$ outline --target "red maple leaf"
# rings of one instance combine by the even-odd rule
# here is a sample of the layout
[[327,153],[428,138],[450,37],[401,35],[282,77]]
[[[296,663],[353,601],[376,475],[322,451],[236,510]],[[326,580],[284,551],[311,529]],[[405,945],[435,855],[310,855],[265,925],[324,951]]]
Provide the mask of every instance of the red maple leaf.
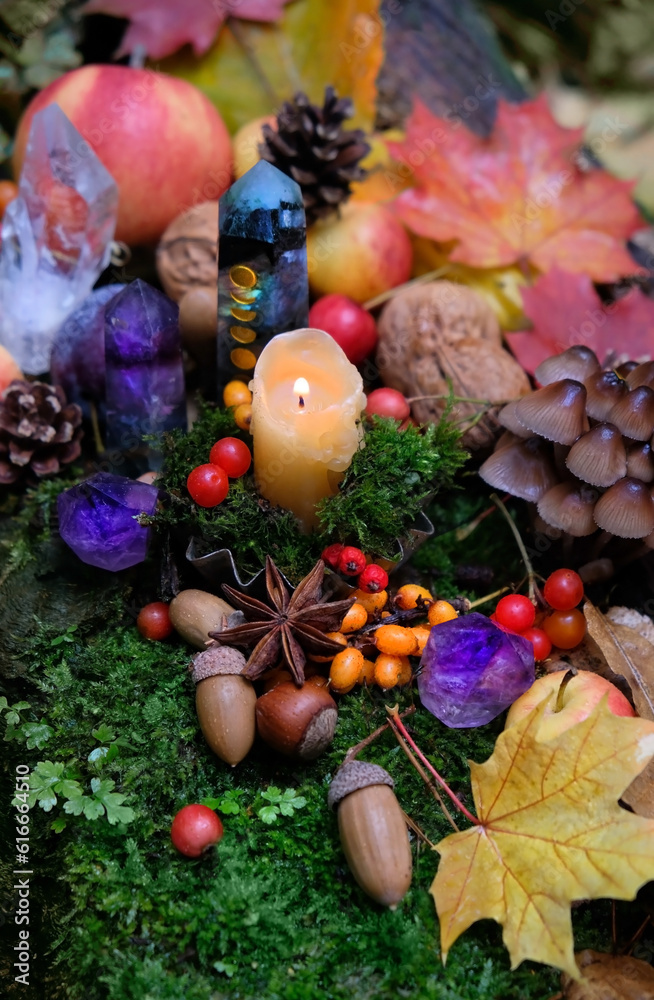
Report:
[[393,205],[398,215],[413,233],[441,242],[458,241],[450,259],[481,268],[500,267],[527,261],[543,272],[556,265],[570,271],[588,273],[594,281],[612,281],[634,269],[624,243],[643,222],[630,196],[634,184],[616,179],[602,169],[580,170],[574,155],[581,138],[581,130],[564,129],[555,122],[544,96],[518,105],[499,100],[495,127],[489,138],[480,138],[462,126],[460,119],[450,122],[434,115],[423,105],[417,102],[407,123],[405,142],[388,144],[392,155],[412,170],[417,183],[399,194]]
[[553,268],[533,285],[522,289],[524,312],[533,324],[533,331],[505,334],[511,349],[522,366],[532,375],[541,361],[568,348],[574,344],[583,344],[593,349],[601,362],[612,358],[644,360],[654,358],[654,302],[635,287],[613,303],[603,305],[588,275],[574,274]]
[[200,55],[211,46],[226,18],[235,16],[241,19],[271,22],[277,20],[281,15],[283,6],[290,0],[183,0],[90,0],[82,11],[87,14],[100,13],[131,20],[116,56],[121,56],[131,52],[139,45],[143,46],[151,59],[159,59],[169,55],[188,42],[192,45],[196,55]]

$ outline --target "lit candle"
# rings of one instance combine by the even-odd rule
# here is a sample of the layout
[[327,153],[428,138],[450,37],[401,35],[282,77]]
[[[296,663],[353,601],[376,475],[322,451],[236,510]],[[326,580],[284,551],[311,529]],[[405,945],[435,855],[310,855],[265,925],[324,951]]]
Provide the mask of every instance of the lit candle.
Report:
[[255,478],[259,492],[270,502],[294,512],[306,532],[317,524],[316,505],[320,500],[337,492],[341,480],[362,440],[361,414],[366,404],[361,375],[332,337],[322,330],[302,329],[275,336],[264,348],[258,360],[250,386],[253,392],[251,433],[253,437]]

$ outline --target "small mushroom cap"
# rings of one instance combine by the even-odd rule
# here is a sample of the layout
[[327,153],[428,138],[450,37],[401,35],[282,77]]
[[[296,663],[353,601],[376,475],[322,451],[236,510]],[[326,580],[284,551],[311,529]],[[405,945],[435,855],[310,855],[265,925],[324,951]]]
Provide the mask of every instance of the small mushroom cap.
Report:
[[585,484],[577,482],[560,482],[547,492],[538,503],[538,512],[545,522],[575,537],[582,537],[592,534],[597,528],[593,515],[595,505],[599,494],[597,490]]
[[609,487],[627,474],[627,455],[621,433],[615,426],[609,423],[600,423],[578,439],[570,450],[566,459],[567,468],[580,480],[598,487]]
[[515,415],[517,419],[536,434],[559,444],[572,445],[578,437],[589,429],[588,421],[585,410],[586,402],[586,389],[582,383],[571,379],[565,379],[552,383],[518,400],[515,405]]
[[637,441],[644,441],[649,440],[654,429],[654,390],[646,386],[641,386],[632,390],[614,405],[608,416],[608,420],[616,426],[622,434]]
[[630,389],[637,388],[641,386],[647,386],[654,389],[654,361],[648,361],[638,365],[627,374],[626,381]]
[[627,476],[649,483],[654,480],[654,458],[650,443],[635,444],[627,449]]
[[531,437],[532,432],[525,427],[515,416],[515,406],[518,400],[513,400],[504,406],[498,413],[497,418],[500,425],[504,427],[518,437],[523,438]]
[[246,666],[247,661],[245,656],[238,650],[232,647],[215,644],[196,655],[191,662],[191,678],[195,684],[208,677],[221,674],[240,674]]
[[495,451],[480,467],[479,474],[484,481],[495,488],[502,490],[527,501],[535,502],[557,482],[558,478],[543,441],[537,437],[531,437],[524,441],[519,441]]
[[595,507],[594,518],[600,528],[622,538],[641,538],[650,534],[654,529],[654,501],[647,486],[638,480],[627,477],[615,484],[600,498]]
[[328,804],[331,809],[335,809],[342,799],[352,792],[370,785],[381,784],[394,788],[394,781],[388,772],[380,766],[371,763],[354,760],[345,764],[338,770],[331,783],[328,794]]
[[505,430],[498,439],[495,445],[495,451],[500,451],[501,449],[520,442],[523,439],[519,436],[508,430]]
[[535,377],[542,387],[566,378],[582,382],[600,369],[600,364],[596,355],[591,349],[583,345],[574,345],[561,353],[545,360],[535,370]]
[[597,372],[584,381],[587,392],[586,413],[592,419],[603,421],[607,419],[609,413],[615,404],[627,394],[629,390],[626,380],[622,378],[613,370]]

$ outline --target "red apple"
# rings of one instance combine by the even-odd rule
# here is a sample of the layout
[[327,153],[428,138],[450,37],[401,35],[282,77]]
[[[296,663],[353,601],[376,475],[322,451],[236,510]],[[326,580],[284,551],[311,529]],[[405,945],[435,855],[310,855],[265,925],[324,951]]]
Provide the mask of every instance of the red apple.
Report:
[[149,70],[113,65],[87,65],[61,76],[34,97],[22,117],[16,136],[13,158],[15,177],[19,176],[32,117],[49,104],[57,103],[110,172],[118,185],[120,198],[116,238],[131,244],[154,243],[178,214],[195,203],[219,198],[231,181],[231,143],[226,127],[216,109],[199,90],[187,82]]
[[[589,716],[598,702],[608,693],[608,707],[615,716],[635,716],[636,713],[627,699],[612,683],[594,672],[581,670],[569,679],[562,694],[562,708],[557,712],[557,698],[553,697],[551,703],[546,709],[538,730],[538,741],[546,741],[552,739]],[[507,718],[505,728],[509,728],[524,718],[536,706],[554,692],[558,692],[560,686],[567,672],[562,670],[541,677],[511,706]]]
[[339,293],[361,303],[403,283],[410,278],[412,263],[412,246],[405,229],[389,208],[382,204],[358,202],[349,202],[340,211],[314,224],[307,232],[308,265],[310,286],[315,295]]
[[344,351],[349,361],[356,364],[364,360],[376,347],[378,338],[375,321],[369,312],[343,294],[330,294],[318,299],[309,311],[309,326],[328,332]]

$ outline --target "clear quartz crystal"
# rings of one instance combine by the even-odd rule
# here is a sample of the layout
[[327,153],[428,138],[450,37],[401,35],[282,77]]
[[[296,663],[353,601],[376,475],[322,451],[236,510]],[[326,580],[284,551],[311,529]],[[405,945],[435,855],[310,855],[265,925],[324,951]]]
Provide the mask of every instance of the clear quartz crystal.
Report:
[[52,104],[36,114],[32,122],[19,183],[19,195],[6,209],[0,232],[0,342],[9,350],[26,374],[41,374],[49,369],[52,342],[60,326],[85,298],[109,261],[118,205],[118,188],[110,174],[58,105]]

